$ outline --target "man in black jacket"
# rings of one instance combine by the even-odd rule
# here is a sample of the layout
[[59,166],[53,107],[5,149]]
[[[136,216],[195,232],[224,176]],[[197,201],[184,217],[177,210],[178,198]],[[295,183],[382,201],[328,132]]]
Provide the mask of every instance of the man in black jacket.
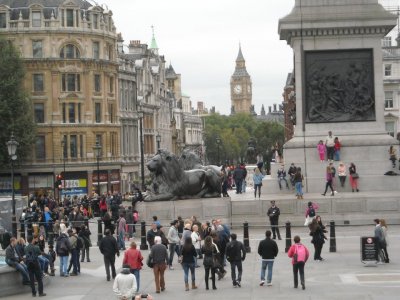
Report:
[[101,241],[99,245],[100,252],[103,254],[104,258],[105,270],[106,268],[107,281],[110,281],[110,265],[111,267],[112,277],[114,280],[116,276],[115,263],[115,255],[119,256],[120,255],[119,250],[116,239],[111,234],[110,230],[106,228],[105,232],[105,236]]
[[38,246],[32,244],[33,236],[28,236],[27,240],[29,244],[25,246],[24,251],[26,255],[26,262],[30,280],[32,295],[34,297],[36,297],[35,278],[39,286],[38,287],[39,297],[47,296],[43,291],[43,287],[42,274],[38,259],[38,256],[42,254]]
[[272,282],[272,275],[274,260],[278,253],[278,247],[275,241],[271,239],[271,231],[267,230],[265,234],[266,234],[266,238],[259,243],[258,250],[258,254],[261,256],[262,260],[261,273],[261,277],[260,286],[263,286],[265,282],[265,273],[267,266],[268,268],[267,283],[268,287],[272,285],[271,280]]
[[[231,265],[231,276],[233,284],[234,287],[239,286],[237,287],[241,287],[242,267],[242,261],[244,261],[246,256],[246,252],[243,243],[239,241],[237,241],[237,236],[234,232],[230,235],[231,239],[231,243],[230,241],[226,246],[226,256]],[[238,275],[236,279],[236,276],[236,267],[238,270]]]
[[268,210],[267,213],[268,217],[269,217],[273,235],[273,239],[276,239],[276,235],[277,235],[279,240],[281,240],[281,237],[278,225],[279,220],[280,210],[275,204],[275,202],[273,199],[271,202],[271,206]]
[[23,261],[23,258],[19,256],[17,252],[15,246],[16,248],[17,241],[15,237],[10,238],[10,245],[6,248],[5,252],[6,252],[5,260],[7,264],[11,267],[16,269],[21,275],[23,279],[23,284],[26,285],[30,285],[30,281],[28,271],[26,266]]

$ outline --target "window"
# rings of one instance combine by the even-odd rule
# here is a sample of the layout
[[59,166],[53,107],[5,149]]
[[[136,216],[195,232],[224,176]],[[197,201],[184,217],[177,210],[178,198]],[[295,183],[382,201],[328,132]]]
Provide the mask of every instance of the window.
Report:
[[95,59],[99,59],[100,55],[100,47],[99,42],[93,42],[93,58]]
[[114,77],[109,77],[109,92],[112,93],[114,92]]
[[35,146],[35,156],[37,160],[43,160],[46,158],[45,151],[45,136],[38,136],[36,137]]
[[75,123],[75,103],[69,103],[68,106],[68,117],[69,123]]
[[62,111],[63,123],[66,123],[66,103],[62,103]]
[[98,16],[97,14],[93,14],[92,17],[92,21],[93,25],[92,28],[94,29],[98,29]]
[[101,123],[101,103],[95,103],[95,122],[97,123]]
[[390,64],[385,64],[384,75],[387,76],[391,76],[392,74],[391,75],[392,71],[392,65]]
[[62,74],[62,91],[65,92],[80,91],[80,74]]
[[102,135],[100,134],[96,134],[96,143],[98,143],[101,147],[102,145]]
[[70,157],[73,158],[77,158],[77,136],[75,135],[70,135]]
[[32,54],[33,58],[41,58],[43,57],[42,46],[42,41],[40,40],[35,40],[37,41],[32,41]]
[[34,106],[34,112],[35,122],[38,123],[44,123],[44,104],[42,103],[35,103]]
[[393,91],[385,91],[385,108],[387,109],[389,108],[393,108]]
[[95,74],[94,77],[94,88],[95,92],[101,92],[101,75],[97,74]]
[[114,106],[113,104],[109,104],[109,119],[110,123],[114,123]]
[[392,38],[389,36],[385,37],[382,40],[382,47],[391,47],[392,45]]
[[65,135],[64,134],[63,139],[66,142],[63,145],[63,150],[62,148],[63,154],[63,158],[66,159],[68,158],[68,150],[67,152],[68,148],[67,139],[67,135]]
[[60,52],[60,58],[64,58],[71,59],[80,58],[80,54],[79,50],[75,45],[71,44],[68,44],[62,48]]
[[44,91],[44,87],[43,74],[33,74],[33,91],[36,92],[42,92]]
[[388,121],[390,122],[385,122],[385,129],[387,133],[393,137],[394,137],[394,133],[395,123],[394,121]]
[[74,27],[74,11],[71,9],[67,9],[66,12],[66,26],[69,27]]
[[6,13],[0,13],[0,28],[4,28],[8,27],[5,25],[7,25],[6,18]]
[[78,103],[78,123],[81,123],[81,103]]
[[37,12],[39,11],[35,12],[32,12],[32,27],[41,27],[41,12]]
[[79,143],[80,153],[80,157],[83,158],[84,156],[84,152],[83,148],[84,150],[83,143],[83,135],[80,135],[79,138]]

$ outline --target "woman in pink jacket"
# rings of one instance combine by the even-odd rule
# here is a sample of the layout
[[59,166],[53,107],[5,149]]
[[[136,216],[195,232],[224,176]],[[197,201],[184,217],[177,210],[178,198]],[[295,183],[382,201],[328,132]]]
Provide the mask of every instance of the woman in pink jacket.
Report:
[[309,256],[309,252],[307,248],[302,244],[300,242],[300,237],[295,235],[294,240],[294,244],[290,248],[288,252],[288,257],[292,258],[292,262],[294,279],[294,288],[298,288],[298,273],[300,273],[300,280],[302,287],[303,291],[305,288],[305,283],[304,268],[305,264],[307,261]]
[[317,146],[318,154],[319,152],[319,157],[321,162],[324,162],[325,159],[326,147],[322,140],[320,140]]

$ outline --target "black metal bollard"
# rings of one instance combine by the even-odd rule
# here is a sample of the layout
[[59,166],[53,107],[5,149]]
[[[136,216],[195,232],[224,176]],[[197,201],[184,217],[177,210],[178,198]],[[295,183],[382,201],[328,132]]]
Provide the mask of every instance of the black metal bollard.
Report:
[[99,246],[101,241],[103,237],[102,222],[102,220],[100,219],[96,220],[98,221],[98,238],[97,245]]
[[48,231],[48,244],[49,246],[54,245],[54,234],[52,226],[51,225]]
[[290,248],[292,243],[291,238],[291,225],[290,221],[287,221],[286,224],[286,245],[285,250],[286,254],[288,252]]
[[141,241],[140,250],[148,250],[148,247],[146,239],[146,224],[143,220],[141,223]]
[[21,223],[20,221],[20,237],[25,239],[25,225],[23,220]]
[[250,253],[251,251],[251,249],[249,243],[249,225],[247,221],[243,223],[244,236],[243,240],[246,253]]
[[335,228],[335,223],[332,219],[330,222],[330,246],[329,251],[332,252],[336,252],[336,245]]

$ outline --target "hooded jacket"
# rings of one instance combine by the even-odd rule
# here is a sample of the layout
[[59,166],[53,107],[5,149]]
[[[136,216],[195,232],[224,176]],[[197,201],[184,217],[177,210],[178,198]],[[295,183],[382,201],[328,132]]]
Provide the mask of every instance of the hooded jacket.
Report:
[[137,289],[136,278],[133,274],[131,274],[129,269],[127,268],[123,268],[121,272],[116,277],[114,281],[113,288],[113,290],[117,296],[117,299],[132,299],[135,295]]

